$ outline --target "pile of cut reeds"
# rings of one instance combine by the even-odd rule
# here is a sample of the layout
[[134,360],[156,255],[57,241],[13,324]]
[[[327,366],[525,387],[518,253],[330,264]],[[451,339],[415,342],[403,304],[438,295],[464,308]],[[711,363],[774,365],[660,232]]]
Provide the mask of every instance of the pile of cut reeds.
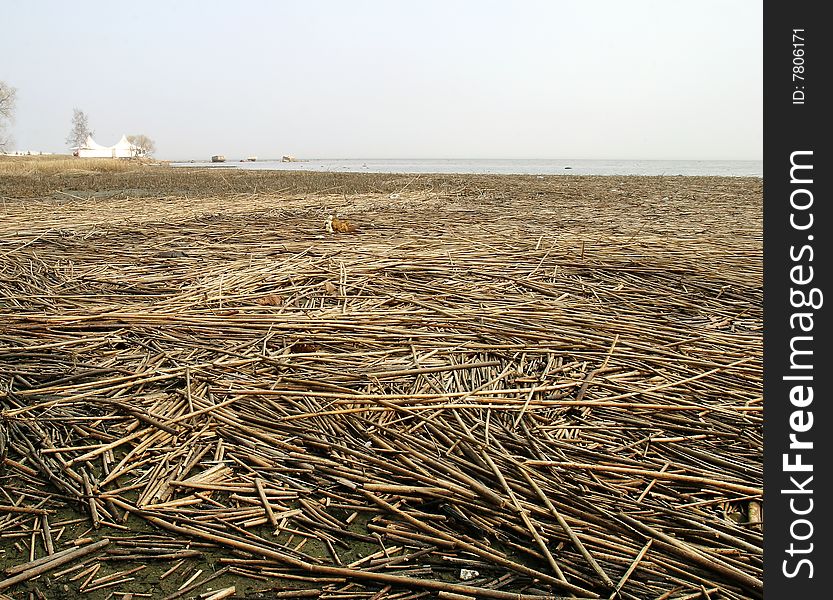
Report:
[[[760,196],[758,180],[549,178],[536,193],[460,188],[453,194],[422,190],[394,195],[328,196],[247,194],[199,199],[169,196],[140,202],[85,199],[6,200],[0,225],[0,563],[0,593],[69,594],[93,598],[255,597],[388,598],[748,598],[762,595],[762,320]],[[329,235],[322,226],[328,213],[352,220],[361,228],[357,235]]]

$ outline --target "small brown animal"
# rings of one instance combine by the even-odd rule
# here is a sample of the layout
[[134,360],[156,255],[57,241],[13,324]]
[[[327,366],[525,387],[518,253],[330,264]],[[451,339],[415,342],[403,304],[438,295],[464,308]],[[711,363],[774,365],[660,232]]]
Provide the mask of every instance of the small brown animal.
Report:
[[346,220],[339,219],[330,215],[325,222],[325,228],[328,233],[356,233],[360,230],[354,224]]
[[282,306],[284,302],[284,298],[282,296],[275,294],[271,294],[258,298],[256,301],[257,304],[265,306]]

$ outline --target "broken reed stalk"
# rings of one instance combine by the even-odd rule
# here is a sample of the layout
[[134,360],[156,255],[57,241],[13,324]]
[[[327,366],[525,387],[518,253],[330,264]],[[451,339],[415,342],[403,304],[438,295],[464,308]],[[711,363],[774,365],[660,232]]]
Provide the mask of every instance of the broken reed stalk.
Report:
[[105,538],[91,544],[70,550],[64,553],[59,553],[48,556],[49,560],[43,561],[38,560],[28,563],[28,568],[22,569],[15,575],[4,580],[0,581],[0,591],[22,582],[26,581],[72,561],[97,551],[109,544],[109,539]]
[[763,582],[759,579],[751,576],[721,561],[716,556],[708,556],[687,544],[662,533],[639,521],[620,512],[618,517],[630,525],[650,536],[658,543],[663,543],[674,548],[674,552],[681,554],[685,559],[712,569],[720,573],[727,578],[738,582],[759,594],[763,591]]
[[614,587],[613,582],[585,547],[584,545],[566,521],[560,514],[528,472],[522,466],[519,470],[526,481],[534,491],[534,492],[556,519],[559,524],[565,531],[572,542],[591,567],[608,587]]
[[627,474],[650,477],[656,480],[662,479],[670,481],[676,481],[723,489],[751,496],[761,496],[764,491],[760,488],[752,487],[729,481],[723,481],[716,479],[672,473],[668,473],[662,470],[656,471],[609,465],[600,465],[584,463],[577,463],[554,461],[548,461],[530,460],[525,463],[534,466],[540,466],[559,467],[567,469],[583,469],[593,471]]
[[[535,596],[505,592],[471,586],[455,584],[429,579],[419,579],[340,567],[333,567],[309,563],[259,545],[237,540],[184,526],[179,526],[154,516],[147,514],[125,503],[117,502],[126,510],[137,513],[150,522],[162,528],[190,537],[198,537],[225,546],[248,552],[319,575],[374,581],[409,588],[415,587],[436,590],[442,590],[465,594],[479,598],[494,598],[500,600],[529,600]],[[589,598],[598,598],[599,596],[591,592],[582,597]],[[564,587],[578,590],[577,586],[568,585]]]

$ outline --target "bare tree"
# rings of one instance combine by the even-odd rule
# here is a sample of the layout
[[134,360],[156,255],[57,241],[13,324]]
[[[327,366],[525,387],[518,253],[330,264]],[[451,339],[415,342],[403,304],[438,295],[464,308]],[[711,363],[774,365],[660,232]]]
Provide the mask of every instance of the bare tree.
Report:
[[16,89],[3,81],[0,81],[0,150],[4,150],[11,145],[11,138],[6,136],[4,133],[7,126],[14,118],[16,99]]
[[67,145],[71,148],[82,146],[86,140],[88,136],[92,135],[92,131],[90,130],[87,116],[81,109],[75,108],[72,121],[72,128],[66,140]]
[[150,138],[143,134],[139,134],[135,135],[131,135],[127,136],[127,140],[135,147],[135,156],[140,157],[150,157],[156,150],[155,142]]

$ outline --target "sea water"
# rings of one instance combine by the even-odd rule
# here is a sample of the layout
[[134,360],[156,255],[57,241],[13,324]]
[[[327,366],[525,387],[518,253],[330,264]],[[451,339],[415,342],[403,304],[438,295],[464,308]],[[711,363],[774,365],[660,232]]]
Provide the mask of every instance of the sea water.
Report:
[[352,172],[426,174],[430,173],[453,174],[518,174],[541,175],[583,175],[704,176],[763,177],[763,162],[759,160],[655,160],[521,159],[304,159],[294,162],[281,162],[277,160],[240,161],[232,160],[222,163],[211,163],[207,161],[181,161],[170,163],[176,167],[204,166],[258,170],[290,170],[328,172]]

